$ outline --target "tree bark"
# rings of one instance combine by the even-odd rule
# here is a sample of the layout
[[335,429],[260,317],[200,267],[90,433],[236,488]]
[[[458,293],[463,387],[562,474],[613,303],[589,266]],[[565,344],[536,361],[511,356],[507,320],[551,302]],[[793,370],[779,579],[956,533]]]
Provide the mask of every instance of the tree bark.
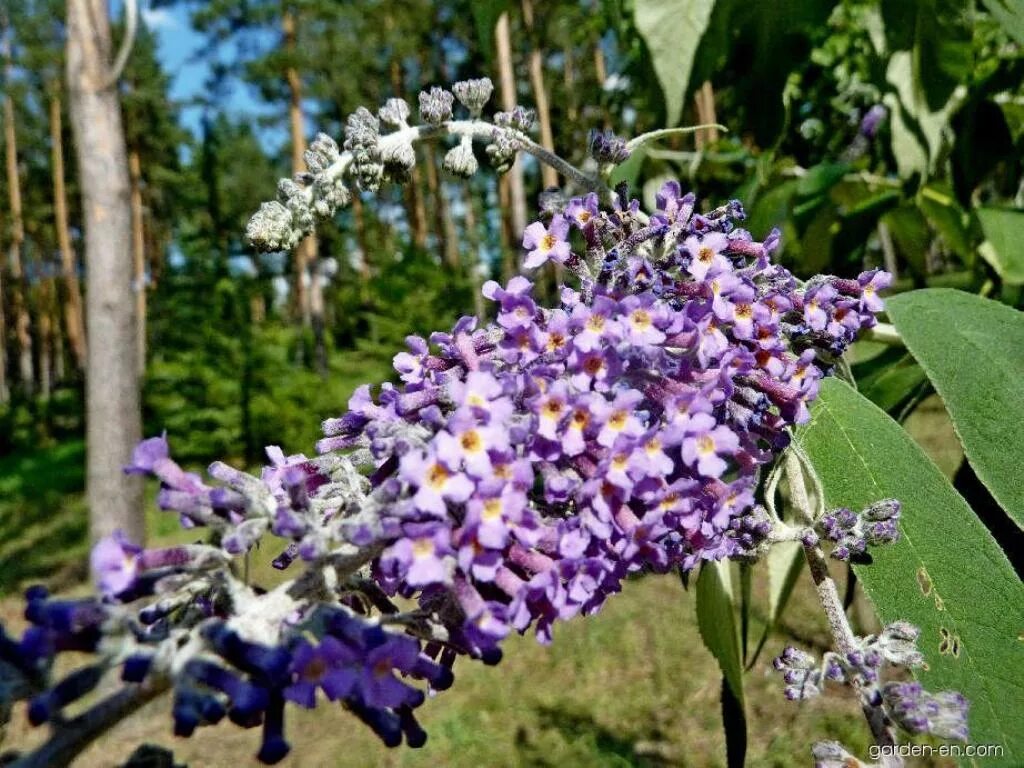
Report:
[[440,248],[444,263],[453,268],[458,268],[460,260],[456,231],[451,215],[449,203],[445,193],[438,169],[438,163],[436,151],[432,145],[427,145],[425,149],[426,157],[426,169],[428,185],[432,198],[435,222],[435,232]]
[[[717,122],[714,91],[711,81],[705,81],[695,93],[694,97],[698,118],[698,124],[713,124]],[[716,143],[719,139],[718,129],[713,127],[702,131],[697,131],[695,135],[695,145],[698,152],[708,145]]]
[[[314,366],[321,376],[327,376],[327,360],[322,279],[318,263],[318,243],[315,234],[310,234],[300,242],[295,253],[296,285],[296,297],[304,327],[311,327],[314,340]],[[289,90],[289,117],[292,145],[292,163],[293,173],[298,174],[307,171],[304,157],[306,146],[302,109],[302,84],[297,70],[290,62],[285,72]],[[293,57],[297,51],[297,19],[292,10],[286,6],[282,16],[282,25],[286,49]]]
[[[304,156],[306,145],[301,102],[302,96],[302,86],[298,71],[290,62],[297,53],[297,23],[294,12],[286,6],[282,14],[282,27],[285,49],[290,58],[285,74],[289,92],[289,118],[292,152],[292,173],[300,173],[306,170]],[[311,322],[311,309],[307,283],[310,268],[317,253],[317,246],[314,234],[303,239],[295,251],[295,281],[296,301],[303,324],[308,327]]]
[[31,395],[34,390],[33,350],[30,317],[28,309],[28,291],[22,264],[22,253],[25,237],[23,213],[17,154],[17,140],[13,100],[10,87],[12,70],[10,39],[5,17],[0,30],[3,40],[3,54],[6,86],[3,107],[6,171],[11,222],[11,241],[8,252],[8,263],[11,275],[11,307],[18,350],[18,367],[20,384],[26,394]]
[[[517,104],[514,70],[512,56],[509,13],[505,12],[501,14],[496,25],[495,34],[499,75],[499,88],[503,111],[511,111]],[[511,249],[518,249],[520,239],[526,226],[527,210],[525,187],[521,159],[517,158],[515,162],[503,179],[503,183],[507,185],[507,190]],[[511,252],[509,256],[514,266],[518,261]],[[515,274],[515,267],[508,271]]]
[[146,260],[142,182],[141,161],[137,150],[133,149],[129,153],[130,200],[132,239],[133,276],[136,304],[136,352],[139,378],[144,377],[146,366],[146,317],[147,297]]
[[[525,25],[531,46],[529,57],[529,68],[531,83],[534,94],[540,132],[541,145],[550,151],[554,152],[553,136],[549,106],[543,71],[543,55],[536,33],[533,0],[522,0],[522,8]],[[545,189],[558,186],[558,175],[554,168],[540,163],[542,184]]]
[[61,261],[61,275],[64,288],[64,314],[67,339],[79,371],[85,372],[87,350],[77,258],[71,240],[65,179],[66,175],[63,147],[61,84],[55,81],[51,87],[50,114],[51,152],[55,222]]
[[110,25],[105,0],[69,0],[67,6],[67,71],[70,99],[70,113],[78,163],[85,236],[85,260],[87,272],[86,319],[93,343],[89,344],[86,380],[87,460],[87,496],[90,512],[90,532],[94,540],[121,528],[129,539],[141,543],[145,537],[141,481],[122,472],[142,434],[137,354],[136,318],[131,241],[130,186],[125,139],[116,84],[104,85],[109,76],[111,41]]
[[[402,185],[403,194],[412,241],[421,250],[426,248],[427,238],[427,226],[425,204],[423,198],[419,167],[419,162],[410,170],[410,177],[408,182]],[[389,70],[392,90],[395,98],[405,98],[401,62],[395,58],[390,61]],[[388,13],[385,17],[385,25],[388,30],[393,30],[394,25],[392,16]]]

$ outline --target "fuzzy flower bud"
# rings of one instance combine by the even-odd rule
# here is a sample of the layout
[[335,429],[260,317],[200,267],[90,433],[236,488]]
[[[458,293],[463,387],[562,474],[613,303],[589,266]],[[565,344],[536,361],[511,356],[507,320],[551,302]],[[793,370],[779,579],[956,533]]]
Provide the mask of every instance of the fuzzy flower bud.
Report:
[[354,151],[360,149],[370,149],[375,148],[379,139],[379,132],[380,122],[366,107],[360,107],[349,116],[346,123],[344,148]]
[[874,645],[887,661],[898,666],[911,667],[920,666],[925,661],[922,653],[917,650],[916,643],[921,631],[917,627],[904,621],[897,621],[886,626],[879,635]]
[[850,753],[838,742],[820,742],[813,745],[812,750],[812,756],[815,760],[813,768],[868,768],[865,764]]
[[454,95],[469,111],[472,117],[478,117],[493,93],[493,83],[488,77],[473,79],[455,83],[453,87]]
[[292,215],[286,207],[277,201],[264,202],[258,211],[251,217],[246,229],[246,237],[248,242],[259,251],[270,252],[288,250],[295,246],[301,238],[294,229]]
[[443,163],[444,169],[451,174],[464,178],[471,178],[478,169],[478,163],[474,154],[471,139],[465,135],[457,146],[452,148],[446,153]]
[[312,210],[318,217],[325,218],[333,216],[337,209],[346,207],[351,202],[351,195],[348,189],[341,179],[330,179],[326,174],[315,177],[312,188],[313,194]]
[[501,127],[510,128],[524,133],[529,131],[532,127],[535,121],[536,115],[533,110],[517,105],[511,111],[505,112],[499,112],[495,114],[494,119],[495,124]]
[[783,674],[783,678],[787,686],[784,691],[786,698],[792,701],[812,698],[820,694],[823,683],[822,676],[817,660],[810,654],[790,646],[784,649],[783,653],[773,661],[774,668]]
[[407,120],[410,114],[410,109],[406,101],[400,98],[389,98],[385,103],[378,111],[379,120],[383,123],[390,126],[398,128],[403,128],[407,127]]
[[386,142],[381,146],[380,157],[389,172],[393,173],[397,171],[399,175],[406,174],[415,166],[416,160],[415,152],[411,142],[403,141],[395,143]]
[[961,694],[951,691],[930,694],[919,682],[888,683],[882,690],[882,699],[891,718],[911,734],[928,733],[941,738],[966,741],[969,735],[967,722],[968,702]]
[[338,146],[334,139],[324,133],[318,133],[314,140],[304,154],[305,163],[310,172],[314,174],[320,173],[339,160],[340,154]]
[[432,125],[437,125],[451,119],[454,98],[451,92],[435,86],[428,91],[421,91],[418,97],[420,114],[423,120]]
[[600,131],[593,128],[589,134],[588,141],[590,154],[598,163],[618,165],[629,158],[630,153],[626,146],[626,141],[610,131]]

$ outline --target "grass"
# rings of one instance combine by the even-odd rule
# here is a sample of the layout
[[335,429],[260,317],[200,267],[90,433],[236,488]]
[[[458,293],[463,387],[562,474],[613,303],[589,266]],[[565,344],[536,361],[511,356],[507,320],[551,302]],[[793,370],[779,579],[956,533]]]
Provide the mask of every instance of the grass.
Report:
[[[531,637],[510,637],[500,669],[459,661],[456,686],[424,704],[419,715],[431,738],[422,750],[386,750],[365,727],[347,714],[325,705],[311,712],[289,708],[288,735],[296,749],[284,766],[387,766],[473,768],[481,766],[609,766],[725,766],[725,752],[719,712],[720,673],[696,632],[693,593],[684,591],[677,578],[649,576],[628,581],[623,595],[613,597],[599,615],[559,626],[552,647],[542,647]],[[82,581],[87,516],[80,495],[84,455],[82,443],[68,443],[0,462],[0,592],[11,592],[24,581],[43,578],[65,588]],[[855,701],[839,692],[807,706],[786,702],[770,661],[794,635],[801,645],[822,648],[828,643],[827,629],[807,577],[801,578],[780,632],[773,635],[745,680],[749,737],[747,765],[753,768],[786,768],[807,765],[810,742],[834,738],[861,755],[867,750],[867,732]],[[77,766],[106,768],[123,760],[142,742],[173,748],[177,762],[197,766],[240,766],[253,764],[260,734],[228,725],[200,731],[193,739],[179,740],[171,736],[169,701],[164,698],[112,730],[80,756]],[[908,429],[949,475],[963,460],[948,420],[937,399],[930,399],[908,422]],[[46,735],[27,726],[23,705],[18,705],[0,749],[29,749]],[[147,524],[155,543],[188,540],[195,534],[180,531],[173,516],[150,511]],[[0,616],[18,631],[17,598],[0,601]],[[277,551],[257,554],[254,572],[258,581],[270,576],[266,563]],[[755,606],[765,606],[764,580],[755,578]],[[752,645],[760,635],[762,624],[756,609],[751,629]]]

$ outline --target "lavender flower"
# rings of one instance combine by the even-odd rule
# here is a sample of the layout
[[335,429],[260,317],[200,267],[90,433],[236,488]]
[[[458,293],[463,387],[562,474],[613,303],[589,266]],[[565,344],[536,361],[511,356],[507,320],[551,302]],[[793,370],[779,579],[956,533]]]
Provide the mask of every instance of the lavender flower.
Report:
[[528,250],[527,256],[523,264],[525,268],[532,269],[540,266],[550,260],[563,264],[568,259],[570,252],[570,247],[566,239],[568,234],[569,226],[568,222],[562,215],[556,215],[547,227],[538,221],[529,225],[524,232],[522,247]]

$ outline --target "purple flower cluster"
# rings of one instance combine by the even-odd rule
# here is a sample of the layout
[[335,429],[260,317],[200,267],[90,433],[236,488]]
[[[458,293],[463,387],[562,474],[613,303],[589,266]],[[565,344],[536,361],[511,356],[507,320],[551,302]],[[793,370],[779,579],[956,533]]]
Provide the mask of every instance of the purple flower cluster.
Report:
[[877,546],[898,541],[900,537],[898,523],[901,507],[900,501],[893,499],[887,499],[871,505],[858,514],[847,508],[841,508],[834,510],[822,518],[817,525],[822,535],[833,543],[832,557],[844,561],[861,559],[865,557],[870,546]]
[[929,693],[917,682],[882,682],[882,673],[887,666],[910,668],[924,666],[924,657],[916,646],[920,633],[919,629],[903,620],[886,625],[879,634],[857,639],[853,648],[845,653],[826,652],[820,661],[810,654],[789,646],[773,662],[775,669],[781,673],[786,684],[785,695],[790,700],[810,699],[821,693],[826,681],[855,686],[865,707],[881,709],[887,719],[913,734],[927,733],[946,739],[968,740],[967,716],[968,702],[961,694],[950,691],[934,694]]
[[[663,186],[650,216],[621,190],[606,209],[594,194],[577,198],[528,227],[523,238],[527,268],[555,260],[579,278],[578,289],[564,287],[557,307],[540,306],[525,276],[483,287],[497,309],[493,323],[463,317],[449,332],[411,338],[394,362],[401,384],[357,389],[344,416],[328,419],[314,459],[269,448],[270,465],[257,477],[215,462],[211,485],[174,463],[163,436],[142,442],[126,471],[154,476],[162,482],[157,502],[188,526],[216,529],[220,546],[143,550],[118,537],[99,543],[93,565],[109,610],[145,596],[154,599],[119,623],[132,651],[122,669],[126,680],[137,682],[158,671],[174,679],[176,731],[183,734],[226,717],[242,726],[264,725],[260,759],[273,763],[285,756],[284,701],[312,707],[320,695],[341,702],[390,744],[421,745],[426,738],[412,714],[425,695],[410,679],[440,690],[451,684],[451,662],[459,653],[496,663],[506,634],[533,630],[542,642],[550,641],[555,621],[597,611],[631,572],[691,569],[703,561],[747,555],[770,533],[770,520],[753,499],[759,471],[788,444],[790,427],[806,419],[820,379],[861,330],[873,325],[889,275],[873,270],[853,280],[819,276],[805,285],[770,259],[780,240],[776,231],[761,243],[737,225],[744,213],[736,201],[702,215],[674,181]],[[249,552],[268,532],[286,541],[273,565],[284,570],[299,560],[308,565],[302,576],[267,594],[257,593],[224,568],[228,556]],[[73,645],[97,627],[98,619],[80,632],[59,635]]]

